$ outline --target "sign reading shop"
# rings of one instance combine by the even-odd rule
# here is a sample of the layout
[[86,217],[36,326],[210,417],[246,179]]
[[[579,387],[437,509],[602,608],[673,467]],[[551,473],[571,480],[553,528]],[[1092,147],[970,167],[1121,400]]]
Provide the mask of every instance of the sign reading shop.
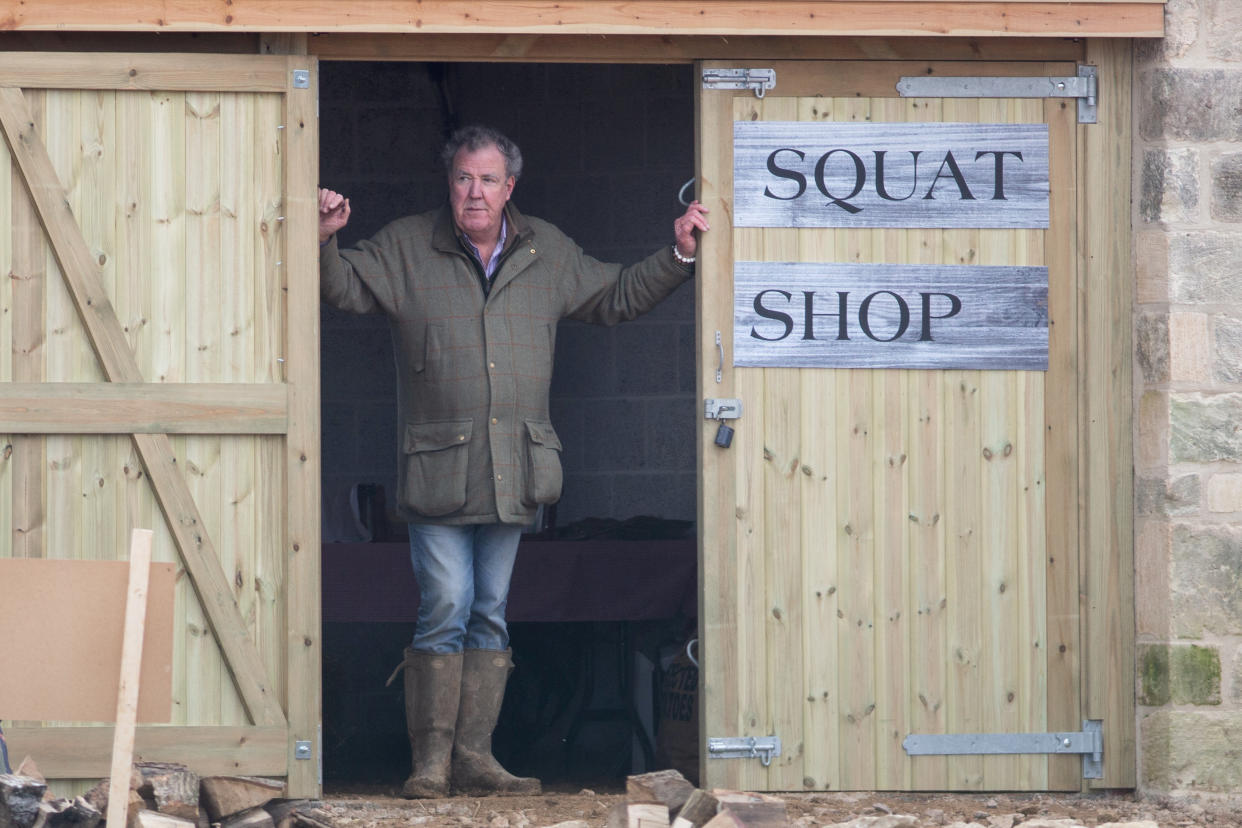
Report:
[[768,122],[737,121],[734,125],[734,226],[744,227],[1047,228],[1049,196],[1048,155],[1047,124]]
[[734,263],[734,365],[753,367],[801,367],[1047,370],[1048,361],[1048,273],[1046,267],[743,262]]

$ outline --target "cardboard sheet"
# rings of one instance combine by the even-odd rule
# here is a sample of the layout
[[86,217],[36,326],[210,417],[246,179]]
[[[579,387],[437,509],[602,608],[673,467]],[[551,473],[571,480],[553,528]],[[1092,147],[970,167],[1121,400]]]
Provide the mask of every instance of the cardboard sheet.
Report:
[[[129,562],[31,559],[0,559],[0,720],[110,722],[115,721],[128,581]],[[151,567],[138,704],[138,721],[148,723],[168,722],[171,717],[171,694],[175,565],[155,562]]]

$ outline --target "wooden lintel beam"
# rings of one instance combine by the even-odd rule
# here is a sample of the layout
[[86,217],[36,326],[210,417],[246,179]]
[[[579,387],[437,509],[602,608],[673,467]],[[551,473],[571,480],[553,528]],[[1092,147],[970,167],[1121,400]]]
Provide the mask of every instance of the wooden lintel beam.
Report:
[[157,433],[200,434],[284,434],[287,429],[288,388],[283,384],[175,383],[1,383],[0,388],[0,434],[114,434]]
[[[176,762],[186,765],[201,775],[255,775],[284,777],[288,771],[286,729],[282,726],[251,727],[241,726],[191,726],[139,725],[136,730],[134,751],[146,761]],[[4,732],[11,754],[38,757],[39,770],[50,779],[90,779],[107,777],[114,729],[110,726],[42,728],[6,726]]]
[[0,20],[12,30],[259,32],[357,32],[565,34],[759,35],[978,36],[984,35],[1062,37],[1158,37],[1163,35],[1163,2],[1004,2],[993,0],[638,0],[632,2],[495,0],[484,3],[471,0],[306,0],[293,5],[286,0],[118,0],[104,5],[94,0],[49,0],[35,4],[21,0],[0,0]]
[[119,90],[283,92],[287,85],[285,60],[278,56],[247,56],[246,60],[228,64],[227,71],[215,55],[187,54],[148,54],[65,51],[57,54],[57,60],[48,62],[46,53],[0,52],[0,74],[6,85],[33,88]]
[[[0,128],[8,142],[10,153],[50,242],[71,295],[106,378],[113,382],[142,383],[142,374],[106,292],[101,274],[70,208],[66,194],[46,148],[34,126],[33,115],[20,88],[0,87]],[[284,723],[285,718],[260,657],[185,480],[179,469],[169,438],[164,434],[133,434],[133,440],[163,513],[232,675],[244,707],[256,724]]]
[[841,60],[891,59],[904,60],[1080,60],[1084,52],[1081,43],[1072,39],[987,37],[955,39],[928,37],[881,38],[856,37],[776,36],[632,35],[628,36],[475,34],[463,35],[326,33],[309,39],[311,53],[323,60],[550,62],[594,63],[611,62],[689,63],[702,59]]

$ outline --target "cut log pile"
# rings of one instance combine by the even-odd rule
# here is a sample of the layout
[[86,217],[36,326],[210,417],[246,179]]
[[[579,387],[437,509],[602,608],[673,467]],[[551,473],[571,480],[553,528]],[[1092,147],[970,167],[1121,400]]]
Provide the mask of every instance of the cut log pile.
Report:
[[[283,799],[284,786],[282,781],[246,776],[200,777],[185,766],[173,763],[138,762],[133,765],[127,797],[126,828],[325,828],[325,821],[317,816],[319,801]],[[73,800],[53,797],[34,763],[26,759],[13,774],[0,774],[0,828],[102,828],[111,793],[107,779]]]
[[628,777],[626,798],[617,804],[609,814],[607,828],[783,828],[789,824],[784,801],[769,795],[717,789],[709,792],[696,788],[676,770],[662,770]]

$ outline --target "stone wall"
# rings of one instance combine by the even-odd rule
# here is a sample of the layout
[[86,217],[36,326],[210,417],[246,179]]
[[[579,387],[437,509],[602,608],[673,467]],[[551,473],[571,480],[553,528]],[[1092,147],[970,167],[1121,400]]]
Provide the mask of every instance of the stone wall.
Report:
[[1135,317],[1136,439],[1137,688],[1140,786],[1147,791],[1230,793],[1242,792],[1242,39],[1242,3],[1237,0],[1168,0],[1164,41],[1141,41],[1135,49],[1135,189],[1134,210],[1137,284]]
[[[513,197],[521,211],[552,221],[597,259],[631,263],[672,242],[672,221],[684,209],[677,201],[679,187],[693,175],[692,69],[688,66],[596,66],[541,64],[443,64],[324,62],[321,66],[321,184],[351,196],[353,216],[341,239],[347,244],[371,234],[392,218],[438,206],[446,194],[436,155],[451,124],[482,122],[495,125],[522,146],[526,169]],[[646,515],[693,520],[696,511],[694,364],[694,286],[688,283],[648,316],[611,329],[571,322],[560,324],[552,393],[552,417],[564,444],[565,490],[557,518],[561,525],[583,518]],[[390,334],[382,317],[353,317],[325,307],[323,314],[323,451],[326,540],[348,536],[347,499],[352,483],[383,483],[391,501],[397,468],[394,373]]]

